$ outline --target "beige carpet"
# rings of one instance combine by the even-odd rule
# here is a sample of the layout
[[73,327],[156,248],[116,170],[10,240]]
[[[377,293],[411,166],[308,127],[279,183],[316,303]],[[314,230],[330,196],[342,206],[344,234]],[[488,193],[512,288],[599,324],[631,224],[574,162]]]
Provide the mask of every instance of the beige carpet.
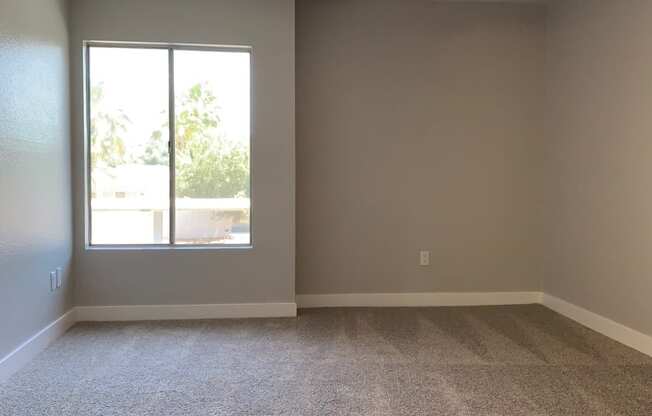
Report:
[[652,359],[599,335],[543,307],[534,305],[506,307],[386,309],[338,309],[302,310],[298,319],[245,320],[78,324],[29,365],[0,387],[0,415],[313,415],[638,415],[652,415]]

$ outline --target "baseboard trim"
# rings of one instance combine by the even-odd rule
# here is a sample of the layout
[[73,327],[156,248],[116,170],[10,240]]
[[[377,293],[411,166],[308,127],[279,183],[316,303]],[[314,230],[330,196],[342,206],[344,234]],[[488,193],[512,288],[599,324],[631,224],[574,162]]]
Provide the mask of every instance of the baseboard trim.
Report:
[[49,344],[65,333],[76,321],[76,310],[73,308],[48,325],[24,342],[3,358],[0,359],[0,383],[6,380],[13,374],[34,358],[41,352],[47,348]]
[[137,305],[115,306],[78,306],[70,310],[27,340],[6,356],[0,360],[0,382],[7,380],[10,376],[30,361],[77,322],[86,321],[116,321],[251,318],[295,317],[298,308],[337,307],[403,307],[436,306],[470,306],[528,304],[538,303],[593,330],[649,356],[652,356],[652,337],[586,309],[554,296],[540,292],[488,292],[446,293],[333,294],[317,295],[296,295],[296,303],[265,303],[186,305]]
[[410,293],[334,294],[312,295],[297,295],[296,300],[299,308],[346,307],[417,307],[440,306],[471,306],[494,305],[527,304],[541,303],[542,292],[441,292],[439,293]]
[[543,294],[541,303],[550,309],[575,321],[593,330],[649,356],[652,356],[652,337],[598,314],[564,300],[548,294]]
[[532,304],[542,304],[550,309],[610,338],[647,355],[652,357],[652,337],[605,317],[564,300],[542,292],[443,292],[439,293],[376,293],[301,295],[295,296],[298,308],[360,307],[425,307],[448,306],[470,306]]
[[292,317],[296,316],[297,305],[293,303],[248,303],[244,304],[201,304],[179,305],[133,305],[111,306],[76,306],[77,321],[125,321],[207,319]]

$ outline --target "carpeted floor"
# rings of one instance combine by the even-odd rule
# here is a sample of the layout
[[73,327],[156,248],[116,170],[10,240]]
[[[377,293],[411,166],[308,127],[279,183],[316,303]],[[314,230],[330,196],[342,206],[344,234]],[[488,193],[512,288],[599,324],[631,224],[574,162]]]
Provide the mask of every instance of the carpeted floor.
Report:
[[652,359],[585,328],[539,305],[497,307],[365,309],[321,309],[300,311],[298,319],[195,321],[78,324],[34,361],[0,386],[0,415],[37,415],[187,415],[503,415],[652,415]]

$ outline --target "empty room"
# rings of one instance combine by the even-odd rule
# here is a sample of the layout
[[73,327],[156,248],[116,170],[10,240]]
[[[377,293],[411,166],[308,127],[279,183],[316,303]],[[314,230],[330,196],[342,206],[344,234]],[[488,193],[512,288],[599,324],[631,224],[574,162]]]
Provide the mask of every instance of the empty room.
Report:
[[467,416],[652,416],[652,0],[0,0],[0,416],[241,416],[418,415]]

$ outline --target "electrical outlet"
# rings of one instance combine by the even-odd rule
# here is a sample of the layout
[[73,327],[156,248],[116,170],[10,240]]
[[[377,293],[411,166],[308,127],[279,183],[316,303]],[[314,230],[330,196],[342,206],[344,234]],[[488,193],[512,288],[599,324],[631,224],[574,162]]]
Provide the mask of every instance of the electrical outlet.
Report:
[[420,266],[429,266],[430,264],[430,251],[421,251],[420,254]]
[[49,272],[50,280],[50,290],[53,291],[56,289],[56,282],[57,280],[55,271],[51,271]]
[[59,288],[62,286],[63,271],[61,267],[57,267],[56,270],[56,287]]

